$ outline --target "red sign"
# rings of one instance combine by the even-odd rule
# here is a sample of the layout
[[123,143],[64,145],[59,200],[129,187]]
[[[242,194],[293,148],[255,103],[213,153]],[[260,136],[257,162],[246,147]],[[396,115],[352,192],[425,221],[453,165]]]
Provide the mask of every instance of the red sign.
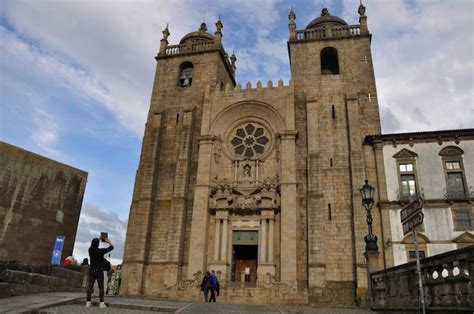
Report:
[[403,223],[403,229],[404,235],[405,235],[410,232],[415,228],[423,223],[423,218],[424,216],[422,212],[419,212],[415,215],[410,217],[407,221]]
[[407,205],[406,207],[401,210],[400,215],[401,219],[401,223],[403,224],[408,221],[411,217],[418,215],[420,213],[423,206],[423,200],[420,196]]

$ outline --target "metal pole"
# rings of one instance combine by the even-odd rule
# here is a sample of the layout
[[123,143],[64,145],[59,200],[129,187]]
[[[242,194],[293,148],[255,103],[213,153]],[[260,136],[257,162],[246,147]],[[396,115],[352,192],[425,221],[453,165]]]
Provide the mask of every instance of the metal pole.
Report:
[[417,271],[418,277],[419,287],[419,291],[420,299],[422,307],[422,313],[424,314],[426,313],[424,295],[422,280],[421,268],[420,261],[418,245],[418,243],[416,235],[417,234],[415,228],[413,231],[413,239],[415,244],[416,256]]

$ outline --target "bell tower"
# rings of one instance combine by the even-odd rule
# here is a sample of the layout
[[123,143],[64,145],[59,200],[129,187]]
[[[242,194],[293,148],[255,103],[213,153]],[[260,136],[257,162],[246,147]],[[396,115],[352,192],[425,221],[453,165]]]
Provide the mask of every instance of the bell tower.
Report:
[[375,184],[376,180],[373,160],[363,143],[364,137],[369,134],[380,134],[380,121],[371,51],[371,35],[368,30],[364,7],[361,3],[358,11],[360,24],[348,25],[343,19],[331,15],[327,8],[322,9],[321,16],[313,20],[303,29],[297,31],[295,11],[289,12],[289,36],[288,47],[295,98],[295,120],[298,133],[297,148],[298,214],[304,221],[298,235],[309,240],[299,242],[298,253],[307,255],[307,263],[300,263],[297,276],[301,282],[306,279],[311,295],[320,295],[312,301],[318,303],[327,295],[344,295],[353,300],[354,290],[360,298],[367,287],[364,253],[365,249],[364,236],[367,231],[364,209],[361,205],[359,190],[366,178]]
[[124,256],[123,294],[136,295],[142,294],[157,295],[160,289],[176,285],[186,274],[186,267],[190,242],[189,237],[197,172],[199,139],[206,86],[235,86],[235,55],[229,57],[221,44],[223,23],[219,20],[214,34],[208,33],[206,23],[201,24],[199,30],[185,35],[177,45],[168,45],[169,32],[168,26],[164,29],[158,54],[155,58],[157,62],[151,101],[144,134],[140,161],[136,176],[133,198],[130,211]]

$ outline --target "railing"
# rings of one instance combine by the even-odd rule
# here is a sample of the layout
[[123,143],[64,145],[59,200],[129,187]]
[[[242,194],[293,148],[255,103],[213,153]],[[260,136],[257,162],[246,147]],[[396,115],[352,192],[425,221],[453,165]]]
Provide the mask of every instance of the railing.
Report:
[[[424,289],[425,302],[427,310],[450,311],[454,310],[461,311],[472,311],[474,307],[474,246],[464,248],[421,259],[422,278]],[[372,273],[370,276],[372,291],[370,300],[373,310],[417,311],[420,305],[419,299],[418,278],[416,271],[416,261]]]
[[166,48],[166,54],[168,55],[179,54],[180,52],[180,45],[171,45]]
[[474,190],[473,186],[470,186],[468,190],[469,191],[466,191],[462,188],[455,189],[449,188],[445,188],[443,191],[445,200],[468,200],[466,199],[474,198]]
[[356,36],[360,35],[360,25],[348,25],[344,26],[335,28],[323,28],[300,30],[296,30],[296,36],[297,40],[306,40],[328,38],[334,38],[341,37]]
[[410,202],[418,197],[422,197],[424,200],[424,190],[422,189],[420,189],[419,193],[415,194],[410,194],[404,193],[399,190],[397,190],[397,201],[400,203],[410,203]]
[[210,41],[202,42],[204,41],[196,41],[194,42],[187,42],[183,44],[177,45],[170,45],[166,47],[165,54],[168,55],[173,55],[183,53],[191,52],[204,51],[209,50],[214,48],[218,48],[214,42]]

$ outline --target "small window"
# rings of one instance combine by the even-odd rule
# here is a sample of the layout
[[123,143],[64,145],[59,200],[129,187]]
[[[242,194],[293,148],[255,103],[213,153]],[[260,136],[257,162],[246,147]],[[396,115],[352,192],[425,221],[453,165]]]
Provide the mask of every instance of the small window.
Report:
[[181,87],[188,87],[192,85],[193,77],[193,64],[190,62],[183,62],[185,63],[181,64],[180,69],[179,83]]
[[332,75],[339,74],[338,54],[336,49],[332,47],[327,47],[323,49],[322,49],[320,54],[321,68],[321,74],[324,75]]
[[401,172],[413,172],[413,164],[411,163],[404,163],[406,164],[401,164],[399,165],[400,171]]
[[454,146],[449,146],[442,149],[439,154],[441,156],[444,167],[444,169],[446,180],[446,189],[445,198],[448,200],[453,200],[466,199],[468,190],[466,190],[464,173],[463,164],[462,160],[464,151],[458,147]]
[[398,200],[400,202],[405,203],[409,202],[419,194],[420,190],[418,186],[418,177],[416,171],[416,160],[417,154],[405,148],[393,155],[396,160],[397,173],[399,179]]
[[416,194],[416,186],[415,175],[413,174],[402,174],[400,175],[401,187],[401,197],[405,200],[409,200],[413,198]]
[[[409,251],[409,257],[410,261],[412,261],[416,260],[416,251]],[[420,259],[425,258],[425,252],[420,250],[418,251]]]
[[461,208],[463,209],[454,209],[453,212],[454,227],[455,231],[463,231],[472,230],[472,225],[471,213],[469,209]]
[[461,169],[460,164],[459,162],[455,161],[448,161],[450,162],[446,162],[446,169],[449,170]]
[[450,198],[458,199],[462,199],[465,198],[465,194],[463,178],[462,172],[448,172],[447,175],[447,188]]

